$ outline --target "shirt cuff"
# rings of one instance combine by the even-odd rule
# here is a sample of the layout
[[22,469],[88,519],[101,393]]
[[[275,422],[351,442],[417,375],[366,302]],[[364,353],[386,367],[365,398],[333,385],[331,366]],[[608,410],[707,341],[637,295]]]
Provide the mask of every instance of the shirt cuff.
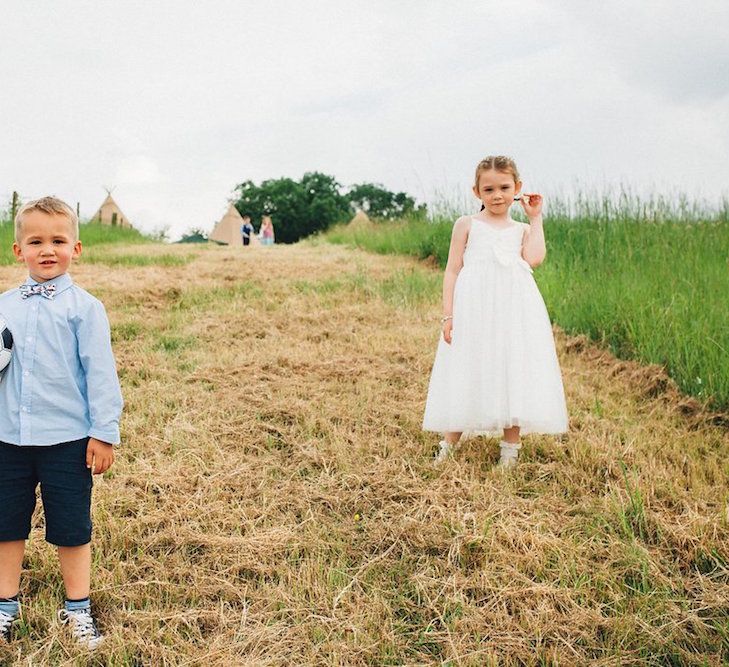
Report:
[[111,427],[104,429],[91,428],[88,433],[89,437],[96,439],[103,442],[111,444],[116,446],[120,444],[120,432],[118,427],[116,428]]

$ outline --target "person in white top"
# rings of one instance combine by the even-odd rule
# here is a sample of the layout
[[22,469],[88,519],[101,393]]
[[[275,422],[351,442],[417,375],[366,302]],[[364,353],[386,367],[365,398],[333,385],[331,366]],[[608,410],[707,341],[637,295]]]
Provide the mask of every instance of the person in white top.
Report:
[[[546,252],[542,213],[543,199],[539,194],[521,194],[522,185],[515,162],[506,156],[490,156],[481,161],[476,169],[473,191],[482,204],[479,214],[459,218],[454,224],[443,285],[443,308],[442,329],[431,374],[422,429],[444,433],[434,462],[439,465],[450,456],[461,437],[481,434],[502,436],[500,467],[510,467],[516,464],[521,446],[520,435],[530,433],[564,434],[569,427],[563,385],[549,316],[531,270],[545,260]],[[510,206],[519,200],[530,224],[518,222],[510,217]]]

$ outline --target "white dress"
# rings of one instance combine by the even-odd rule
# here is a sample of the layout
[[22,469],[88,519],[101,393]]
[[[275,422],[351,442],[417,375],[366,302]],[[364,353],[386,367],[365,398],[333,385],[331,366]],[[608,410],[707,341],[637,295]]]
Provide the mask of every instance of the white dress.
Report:
[[441,334],[431,375],[423,423],[423,430],[442,432],[464,432],[465,436],[478,434],[499,435],[504,427],[521,426],[521,433],[563,433],[567,431],[568,421],[563,385],[548,313],[529,265],[521,256],[522,238],[529,225],[511,220],[510,226],[501,228],[472,216],[461,270],[454,287],[452,344],[447,344]]

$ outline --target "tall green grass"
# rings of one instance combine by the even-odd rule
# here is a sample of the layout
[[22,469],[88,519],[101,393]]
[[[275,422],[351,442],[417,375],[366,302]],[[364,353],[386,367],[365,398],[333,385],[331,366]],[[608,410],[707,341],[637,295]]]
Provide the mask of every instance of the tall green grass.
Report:
[[95,223],[86,223],[80,225],[80,237],[83,244],[90,246],[121,243],[125,244],[148,243],[155,240],[132,228],[123,228]]
[[393,222],[376,223],[368,227],[351,227],[347,225],[339,225],[326,232],[322,237],[331,242],[359,247],[381,254],[411,255],[423,259],[433,258],[442,268],[446,265],[453,221],[440,217],[433,220],[418,218]]
[[[79,231],[82,244],[87,247],[111,244],[121,244],[146,243],[152,240],[135,229],[130,229],[90,223],[80,225]],[[0,222],[0,265],[13,264],[15,260],[12,250],[12,246],[14,239],[14,229],[11,221]]]
[[[552,319],[569,333],[583,333],[610,348],[616,355],[662,365],[684,391],[723,411],[729,409],[729,327],[727,323],[729,292],[729,202],[725,200],[712,209],[682,196],[673,202],[661,197],[645,199],[621,191],[618,195],[593,199],[583,196],[553,202],[545,224],[548,251],[546,262],[534,272]],[[336,227],[325,236],[329,241],[357,246],[379,253],[404,254],[433,259],[442,267],[446,264],[453,220],[440,217],[432,220],[411,220],[360,228]]]
[[643,221],[581,222],[559,221],[548,224],[548,259],[536,272],[537,280],[553,319],[569,332],[582,332],[608,346],[616,355],[662,365],[686,393],[708,400],[721,409],[729,409],[729,327],[727,323],[727,300],[729,293],[729,221],[651,223]]

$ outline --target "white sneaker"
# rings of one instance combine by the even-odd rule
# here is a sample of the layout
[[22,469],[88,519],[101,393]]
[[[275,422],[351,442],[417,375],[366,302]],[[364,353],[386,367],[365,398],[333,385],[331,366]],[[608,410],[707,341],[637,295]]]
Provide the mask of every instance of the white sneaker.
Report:
[[517,464],[520,448],[521,450],[521,443],[508,443],[505,441],[501,441],[500,446],[501,455],[498,466],[502,468],[509,468],[513,467]]
[[0,643],[5,643],[10,642],[11,639],[12,627],[15,622],[19,620],[19,616],[10,615],[0,610]]
[[434,456],[434,465],[438,466],[442,464],[448,458],[453,454],[454,446],[442,439],[439,444],[439,449],[438,453]]
[[98,629],[90,609],[84,609],[72,611],[68,611],[64,608],[58,612],[59,621],[64,625],[68,625],[73,635],[80,644],[91,650],[95,649],[103,642],[103,638]]

